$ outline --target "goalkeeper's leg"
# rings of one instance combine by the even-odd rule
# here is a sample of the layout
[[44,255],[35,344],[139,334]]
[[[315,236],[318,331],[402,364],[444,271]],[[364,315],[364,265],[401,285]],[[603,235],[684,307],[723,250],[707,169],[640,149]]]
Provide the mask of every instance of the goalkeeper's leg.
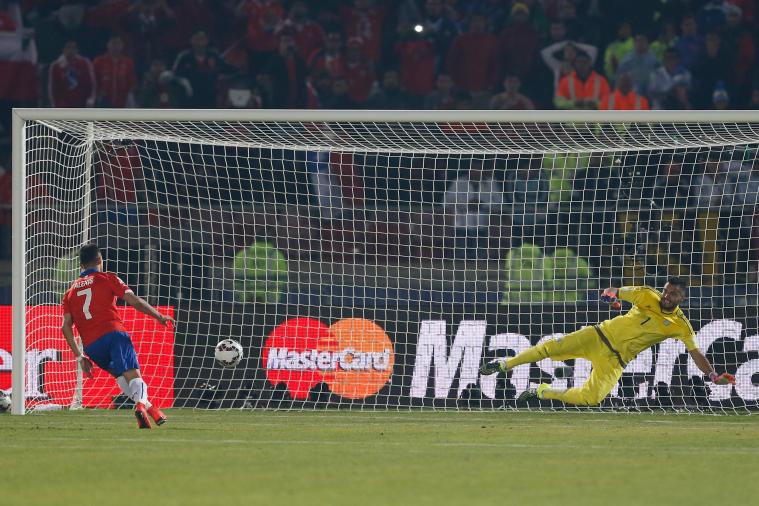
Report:
[[600,354],[592,359],[593,367],[589,378],[582,387],[566,389],[553,389],[546,385],[538,388],[536,393],[539,398],[557,400],[567,404],[590,406],[599,404],[609,393],[617,383],[623,371],[622,367],[614,356]]
[[540,344],[531,347],[518,354],[514,357],[484,364],[479,371],[483,374],[492,374],[498,372],[505,372],[519,365],[537,362],[546,358],[550,358],[561,361],[579,357],[589,358],[595,349],[597,345],[601,344],[597,333],[593,327],[585,327],[559,338],[548,340]]

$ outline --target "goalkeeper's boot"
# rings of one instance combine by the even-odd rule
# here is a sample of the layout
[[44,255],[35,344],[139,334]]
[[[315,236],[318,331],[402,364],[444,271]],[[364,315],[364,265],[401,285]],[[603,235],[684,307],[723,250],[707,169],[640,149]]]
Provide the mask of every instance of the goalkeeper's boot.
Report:
[[152,426],[148,417],[148,413],[143,403],[139,402],[135,404],[135,409],[134,413],[138,423],[138,428],[143,429],[151,429]]
[[150,405],[152,406],[146,410],[150,416],[158,426],[160,426],[167,422],[167,417],[163,414],[161,410],[154,405]]
[[550,387],[550,385],[545,383],[541,383],[537,388],[529,388],[522,392],[517,398],[517,402],[526,402],[532,399],[538,399],[542,400],[544,391]]
[[506,363],[506,359],[496,359],[485,363],[480,366],[479,370],[480,374],[485,375],[490,375],[495,374],[501,372],[506,373],[508,369],[507,370]]

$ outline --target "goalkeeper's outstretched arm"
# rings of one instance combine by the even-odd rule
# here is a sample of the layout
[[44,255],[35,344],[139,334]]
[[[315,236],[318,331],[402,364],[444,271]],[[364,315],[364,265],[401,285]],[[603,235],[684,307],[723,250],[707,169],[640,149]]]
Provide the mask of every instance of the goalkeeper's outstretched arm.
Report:
[[695,349],[688,352],[699,369],[706,375],[707,375],[712,382],[719,385],[730,384],[735,384],[735,379],[733,375],[728,373],[717,374],[710,362],[702,352],[698,349]]

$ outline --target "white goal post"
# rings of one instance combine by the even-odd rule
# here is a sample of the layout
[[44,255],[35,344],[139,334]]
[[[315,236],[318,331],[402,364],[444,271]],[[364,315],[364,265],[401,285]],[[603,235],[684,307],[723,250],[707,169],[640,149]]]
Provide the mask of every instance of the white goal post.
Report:
[[[91,240],[106,250],[106,264],[152,304],[177,313],[177,331],[164,331],[123,309],[153,396],[165,406],[298,409],[518,408],[515,398],[522,390],[546,381],[562,387],[582,386],[591,372],[591,362],[546,360],[495,376],[479,376],[481,361],[503,356],[620,314],[597,303],[600,287],[648,284],[659,288],[672,275],[688,280],[690,297],[683,307],[697,334],[697,341],[719,369],[736,374],[737,385],[715,386],[705,382],[679,341],[667,340],[628,363],[620,382],[601,405],[603,409],[751,412],[759,408],[759,335],[757,305],[759,154],[759,114],[753,111],[411,111],[13,109],[12,339],[0,339],[0,351],[11,345],[12,410],[119,406],[118,389],[104,376],[83,383],[59,330],[61,288],[78,276],[75,249]],[[246,358],[235,370],[223,370],[213,362],[213,345],[228,337],[242,343]],[[559,403],[530,401],[530,409],[557,409]]]

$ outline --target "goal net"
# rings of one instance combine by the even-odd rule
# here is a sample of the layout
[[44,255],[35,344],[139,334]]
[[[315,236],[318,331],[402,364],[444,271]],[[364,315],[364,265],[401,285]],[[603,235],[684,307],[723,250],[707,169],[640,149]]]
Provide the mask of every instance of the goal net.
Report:
[[[600,409],[750,412],[759,406],[759,329],[757,323],[759,131],[755,114],[606,113],[396,112],[17,110],[14,143],[14,310],[1,308],[0,388],[12,391],[15,409],[130,406],[105,371],[84,381],[60,331],[62,294],[79,274],[78,247],[92,241],[103,250],[106,270],[115,272],[139,295],[177,320],[176,328],[165,328],[130,308],[118,306],[136,348],[152,402],[163,407],[305,409],[511,408],[560,409],[554,401],[516,402],[520,393],[543,382],[559,388],[583,386],[593,365],[584,358],[520,365],[507,374],[480,376],[479,365],[627,312],[599,303],[599,291],[608,286],[650,286],[660,290],[673,275],[688,282],[688,299],[681,306],[696,332],[696,342],[718,370],[735,374],[737,385],[716,386],[705,380],[680,340],[668,339],[631,360]],[[245,357],[235,369],[225,369],[214,361],[215,344],[228,337],[241,343]]]

